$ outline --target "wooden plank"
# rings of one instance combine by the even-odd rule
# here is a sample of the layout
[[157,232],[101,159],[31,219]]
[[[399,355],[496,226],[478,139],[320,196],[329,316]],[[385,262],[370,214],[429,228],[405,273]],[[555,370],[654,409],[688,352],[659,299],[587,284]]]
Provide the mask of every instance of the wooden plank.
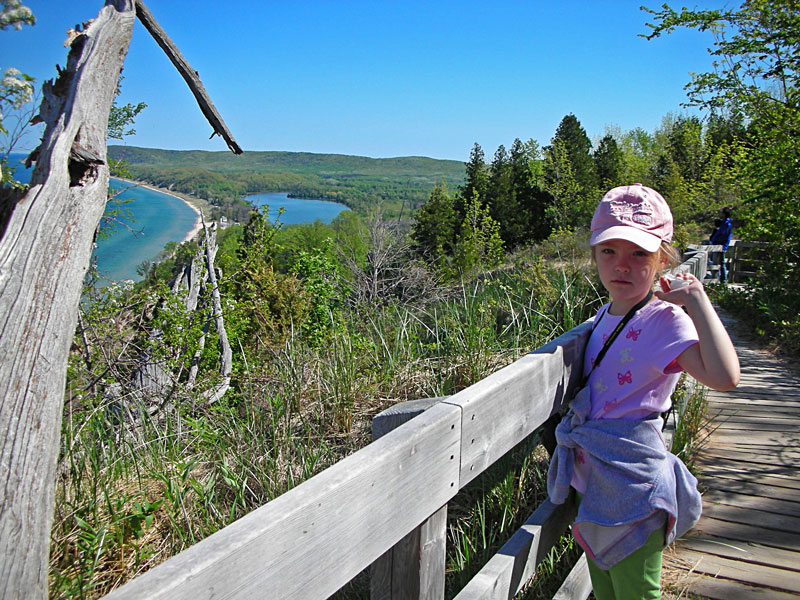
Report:
[[747,439],[742,441],[732,448],[717,447],[716,445],[703,449],[703,453],[707,452],[710,454],[726,452],[730,456],[735,458],[736,454],[740,452],[751,454],[760,454],[764,456],[766,460],[780,461],[787,465],[793,465],[800,455],[800,448],[791,446],[782,447],[780,448],[766,447],[756,444],[751,444]]
[[440,600],[444,598],[445,587],[447,506],[444,506],[402,539],[372,565],[370,573],[370,600]]
[[740,422],[744,419],[749,419],[755,422],[761,422],[768,423],[773,421],[779,424],[793,421],[796,423],[800,417],[800,403],[794,406],[789,406],[785,404],[775,404],[768,401],[756,402],[746,401],[742,402],[731,402],[724,405],[712,404],[707,404],[705,417],[708,422],[725,421]]
[[[774,487],[743,480],[735,480],[724,478],[710,479],[704,480],[703,483],[711,490],[728,493],[734,493],[746,495],[784,502],[786,502],[787,509],[786,514],[793,514],[800,517],[800,489],[793,489],[790,487]],[[792,508],[792,503],[798,505]]]
[[797,594],[782,592],[772,589],[755,587],[738,582],[725,580],[703,575],[691,575],[680,587],[689,589],[691,593],[710,600],[797,600]]
[[719,417],[727,419],[734,418],[761,420],[767,419],[792,420],[796,422],[800,421],[800,405],[793,407],[787,407],[784,405],[776,405],[765,407],[732,406],[730,404],[723,406],[709,406],[706,413],[711,417],[715,419]]
[[770,396],[766,394],[759,397],[742,393],[741,395],[720,397],[708,395],[706,399],[708,404],[712,408],[717,405],[722,406],[729,406],[742,405],[755,407],[757,406],[780,407],[795,411],[800,405],[800,397],[790,397],[783,395]]
[[381,412],[372,419],[372,435],[373,441],[378,439],[406,423],[413,418],[421,414],[439,402],[446,399],[447,396],[441,397],[427,398],[397,403]]
[[715,421],[715,427],[728,430],[735,431],[753,432],[757,431],[782,433],[786,432],[793,433],[798,430],[798,424],[790,422],[785,423],[752,421],[737,421],[722,418]]
[[[745,462],[749,461],[763,463],[777,468],[797,470],[797,463],[800,459],[800,449],[781,447],[777,448],[771,447],[755,447],[748,445],[741,444],[736,447],[707,446],[698,458],[698,462],[706,462],[718,459],[730,462],[741,461]],[[753,461],[753,456],[758,459]]]
[[778,499],[772,497],[756,496],[740,493],[715,489],[709,489],[703,493],[703,499],[707,502],[711,502],[755,510],[774,513],[776,514],[800,518],[800,503]]
[[[771,477],[775,479],[775,485],[787,487],[796,487],[784,480],[797,478],[797,469],[784,463],[770,462],[768,458],[761,456],[743,453],[735,460],[728,460],[719,456],[710,456],[702,461],[694,462],[700,469],[700,474],[705,477],[713,476],[715,468],[723,469],[728,472],[735,472],[751,478],[759,476]],[[725,450],[719,447],[718,450]]]
[[466,389],[450,397],[446,402],[459,407],[463,412],[461,458],[461,486],[467,484],[562,408],[565,392],[576,379],[582,364],[583,350],[591,325],[587,322]]
[[459,489],[460,410],[440,402],[426,412],[276,499],[142,575],[108,595],[112,599],[175,599],[268,597],[278,599],[326,599],[448,501]]
[[[445,585],[447,505],[445,505],[402,539],[373,563],[370,569],[370,600],[440,600],[444,598]],[[435,405],[444,398],[426,398],[397,404],[379,413],[372,419],[373,440],[379,439]]]
[[795,553],[800,552],[800,538],[795,532],[780,530],[767,529],[753,523],[739,523],[712,518],[705,514],[700,521],[691,531],[689,535],[712,536],[744,543],[757,543],[769,547],[781,549]]
[[[754,398],[781,399],[787,402],[797,402],[800,395],[794,381],[790,383],[778,382],[779,371],[772,376],[768,382],[766,378],[752,379],[743,379],[734,391],[729,392],[731,398]],[[709,391],[709,397],[715,398],[722,397]]]
[[741,393],[740,395],[723,397],[711,396],[706,396],[706,402],[708,413],[714,415],[716,410],[721,409],[751,408],[755,409],[772,410],[774,409],[793,414],[800,408],[800,395],[796,396],[790,396],[785,394],[775,395],[770,395],[765,393],[757,397],[749,393]]
[[691,536],[680,541],[681,548],[686,548],[698,552],[761,565],[770,566],[800,573],[800,553],[770,547],[749,542],[734,541],[729,539],[711,536],[705,536],[699,537]]
[[[751,524],[756,523],[763,528],[800,534],[800,518],[782,515],[770,512],[747,509],[721,503],[708,504],[704,503],[703,510],[704,517],[709,517],[735,523]],[[761,541],[754,538],[755,543]]]
[[532,577],[539,562],[558,541],[574,518],[576,513],[576,506],[572,495],[569,501],[561,505],[554,505],[548,500],[538,507],[525,523],[484,566],[456,596],[454,600],[511,600]]
[[582,554],[578,561],[569,574],[562,585],[553,597],[553,600],[585,600],[592,591],[592,586],[586,555]]
[[[748,442],[760,444],[768,446],[776,446],[783,447],[794,442],[796,437],[789,434],[792,432],[768,432],[755,432],[746,436]],[[745,435],[740,431],[733,430],[722,428],[713,432],[713,446],[726,444],[736,446],[742,442]]]
[[746,416],[756,420],[767,419],[796,419],[800,418],[800,402],[792,404],[777,401],[767,406],[761,406],[748,403],[743,403],[737,404],[730,402],[715,402],[707,404],[707,414],[715,418],[718,416],[731,417],[739,417]]
[[681,559],[692,562],[694,571],[746,584],[761,586],[773,590],[796,594],[800,593],[800,579],[795,572],[781,569],[747,563],[740,561],[695,552],[684,548],[681,552]]
[[[712,466],[703,466],[701,481],[705,482],[709,479],[721,479],[745,482],[746,483],[755,483],[776,488],[784,488],[794,490],[800,492],[800,482],[796,478],[796,469],[787,468],[783,470],[787,473],[781,476],[770,474],[766,474],[759,470],[746,470],[741,467],[741,463],[734,463],[731,465],[721,464],[718,462]],[[753,465],[755,469],[759,466]],[[787,474],[791,472],[791,476]]]

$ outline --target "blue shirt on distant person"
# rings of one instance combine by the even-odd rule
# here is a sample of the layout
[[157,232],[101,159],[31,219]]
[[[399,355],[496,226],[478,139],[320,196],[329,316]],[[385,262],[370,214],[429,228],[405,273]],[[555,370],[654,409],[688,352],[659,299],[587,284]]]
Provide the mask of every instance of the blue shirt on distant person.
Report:
[[721,225],[714,231],[710,239],[710,243],[713,245],[719,245],[723,246],[723,251],[728,250],[732,235],[732,221],[731,217],[727,217],[723,221]]

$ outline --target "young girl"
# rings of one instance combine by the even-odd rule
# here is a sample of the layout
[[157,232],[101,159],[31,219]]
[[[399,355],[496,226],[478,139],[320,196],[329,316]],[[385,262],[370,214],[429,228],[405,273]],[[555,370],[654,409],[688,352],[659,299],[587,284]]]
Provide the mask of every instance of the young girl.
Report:
[[653,283],[664,268],[678,264],[678,254],[670,244],[673,232],[671,211],[662,196],[653,190],[639,184],[611,189],[602,199],[592,219],[591,247],[600,278],[612,301],[598,311],[584,355],[584,384],[555,433],[558,443],[548,474],[548,491],[552,503],[562,504],[573,487],[581,501],[572,533],[587,553],[595,597],[599,600],[616,599],[660,598],[661,553],[664,546],[690,529],[699,518],[702,504],[695,479],[678,458],[667,451],[661,434],[661,413],[667,410],[681,370],[713,389],[728,390],[739,384],[739,365],[735,350],[701,283],[690,274],[680,274],[672,283],[661,277],[660,290],[652,294]]

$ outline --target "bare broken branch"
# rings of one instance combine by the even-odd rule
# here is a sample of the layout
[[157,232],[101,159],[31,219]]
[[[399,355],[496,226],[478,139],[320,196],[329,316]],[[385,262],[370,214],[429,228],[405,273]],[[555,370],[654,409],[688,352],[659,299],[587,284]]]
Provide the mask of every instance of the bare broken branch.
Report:
[[137,16],[142,24],[150,33],[158,44],[164,51],[187,83],[195,97],[201,110],[214,130],[214,135],[220,135],[225,141],[231,151],[236,154],[242,154],[243,151],[234,139],[208,95],[197,73],[184,57],[141,0],[136,0],[135,4]]

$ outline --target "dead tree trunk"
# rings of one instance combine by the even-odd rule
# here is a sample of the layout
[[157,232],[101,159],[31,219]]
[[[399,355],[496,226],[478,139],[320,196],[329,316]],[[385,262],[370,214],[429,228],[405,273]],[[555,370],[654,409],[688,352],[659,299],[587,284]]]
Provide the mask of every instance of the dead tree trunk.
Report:
[[[216,241],[216,225],[208,226],[203,219],[204,235],[197,252],[191,263],[176,279],[172,287],[172,294],[184,295],[183,302],[188,312],[195,312],[199,307],[208,313],[199,346],[192,358],[188,377],[185,383],[185,390],[194,390],[198,376],[200,357],[213,320],[219,345],[221,381],[209,389],[201,393],[199,398],[205,403],[210,404],[222,398],[230,387],[230,374],[232,370],[232,350],[227,336],[215,260],[218,249]],[[152,415],[157,410],[173,408],[167,402],[180,377],[180,373],[171,373],[164,365],[164,361],[154,359],[151,352],[145,352],[131,382],[137,396]],[[150,331],[150,337],[159,338],[161,331]]]
[[109,172],[105,163],[107,119],[123,62],[129,46],[135,15],[133,0],[109,0],[94,21],[72,43],[67,65],[54,83],[45,86],[40,118],[47,124],[28,192],[14,208],[0,244],[0,399],[0,596],[6,598],[46,598],[49,536],[52,522],[55,479],[67,359],[75,328],[83,279],[89,263],[94,234],[105,207]]

